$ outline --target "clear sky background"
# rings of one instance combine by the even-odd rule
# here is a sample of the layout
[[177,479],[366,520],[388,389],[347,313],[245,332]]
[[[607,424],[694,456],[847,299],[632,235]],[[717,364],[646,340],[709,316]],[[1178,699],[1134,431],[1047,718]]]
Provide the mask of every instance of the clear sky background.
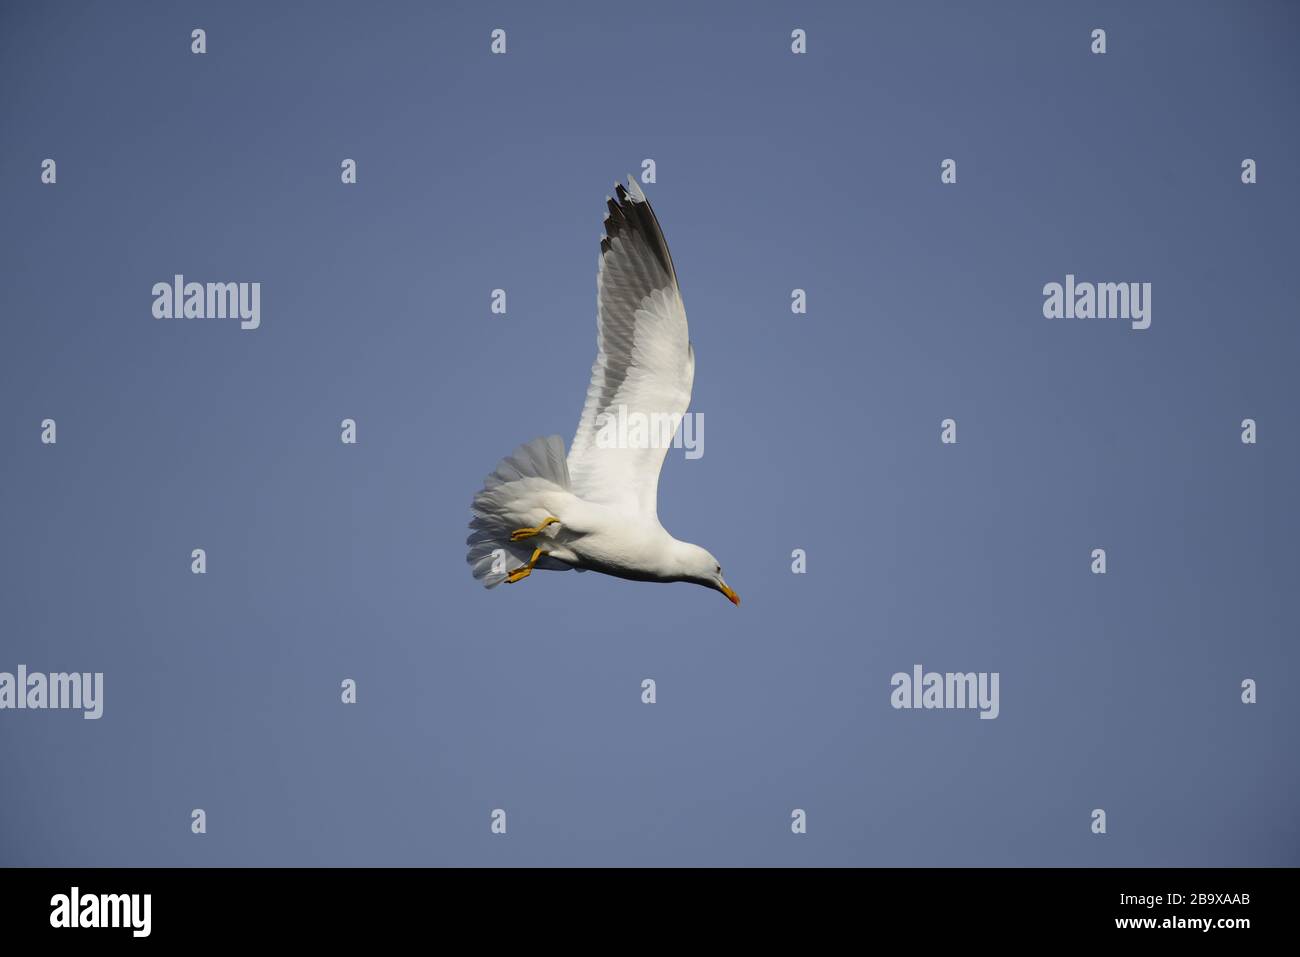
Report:
[[[1286,3],[20,3],[0,6],[0,316],[0,670],[104,672],[104,714],[0,711],[0,863],[99,865],[763,865],[1298,865],[1297,386],[1297,7]],[[674,254],[698,359],[693,409],[705,415],[704,457],[667,456],[659,512],[668,530],[716,553],[744,604],[699,588],[550,573],[486,593],[464,564],[469,502],[485,474],[520,441],[575,429],[594,352],[595,266],[605,194],[648,156],[658,164],[650,195]],[[178,273],[199,281],[261,281],[262,326],[153,320],[151,286]],[[1000,716],[890,708],[890,675],[919,663],[929,670],[1000,672]],[[1079,280],[1152,282],[1152,327],[1042,318],[1043,284]],[[508,54],[488,54],[494,27],[508,30]],[[58,445],[39,443],[43,418],[58,420]],[[342,418],[358,421],[358,445],[340,444]],[[1258,185],[1239,182],[1244,157],[1258,160]],[[808,315],[790,314],[794,287],[808,290]],[[1108,550],[1108,574],[1089,573],[1093,548]],[[508,315],[488,311],[495,287],[508,290]],[[489,833],[492,809],[508,811],[508,834]],[[1239,441],[1244,417],[1258,420],[1258,445]],[[340,184],[342,159],[358,161],[358,184]],[[790,54],[793,28],[808,31],[808,54]],[[939,183],[944,158],[958,160],[957,185]],[[57,185],[40,184],[43,158],[57,159]],[[791,834],[791,809],[807,810],[808,834]],[[358,681],[358,704],[340,703],[342,679]],[[208,834],[190,833],[191,809],[207,811]],[[1107,54],[1089,52],[1093,28],[1107,29]],[[1258,681],[1258,704],[1240,702],[1242,679]],[[1106,809],[1108,834],[1090,833],[1092,809]],[[958,421],[957,445],[938,441],[946,417]],[[196,547],[207,549],[208,574],[189,573]],[[207,30],[207,54],[189,52],[194,27]],[[790,573],[794,548],[807,550],[807,574]],[[657,704],[640,703],[645,677],[657,681]]]

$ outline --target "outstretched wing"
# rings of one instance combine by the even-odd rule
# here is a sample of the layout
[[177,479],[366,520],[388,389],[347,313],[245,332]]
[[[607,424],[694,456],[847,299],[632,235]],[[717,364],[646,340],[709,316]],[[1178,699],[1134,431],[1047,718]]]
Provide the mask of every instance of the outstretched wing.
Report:
[[571,487],[579,497],[656,519],[657,484],[665,453],[690,402],[694,365],[686,317],[670,253],[652,208],[632,176],[628,188],[616,186],[616,199],[609,199],[598,272],[597,354],[582,416],[567,458]]

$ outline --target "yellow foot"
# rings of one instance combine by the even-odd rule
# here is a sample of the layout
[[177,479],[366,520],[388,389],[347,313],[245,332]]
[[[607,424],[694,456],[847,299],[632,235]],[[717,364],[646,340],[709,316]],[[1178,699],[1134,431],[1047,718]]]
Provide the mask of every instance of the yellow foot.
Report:
[[515,583],[524,579],[531,575],[535,564],[543,553],[541,549],[537,547],[534,551],[529,561],[524,565],[510,573],[505,579],[505,583]]
[[539,527],[527,527],[515,530],[511,535],[511,541],[516,542],[521,541],[539,534],[552,524],[559,523],[560,519],[553,517],[547,517]]

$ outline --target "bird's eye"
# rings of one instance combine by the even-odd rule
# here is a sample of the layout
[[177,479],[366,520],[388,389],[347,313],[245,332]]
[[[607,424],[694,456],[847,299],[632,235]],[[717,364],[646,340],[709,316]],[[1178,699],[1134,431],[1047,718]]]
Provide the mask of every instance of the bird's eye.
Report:
[[719,565],[715,567],[715,573],[720,573],[721,569],[720,565]]

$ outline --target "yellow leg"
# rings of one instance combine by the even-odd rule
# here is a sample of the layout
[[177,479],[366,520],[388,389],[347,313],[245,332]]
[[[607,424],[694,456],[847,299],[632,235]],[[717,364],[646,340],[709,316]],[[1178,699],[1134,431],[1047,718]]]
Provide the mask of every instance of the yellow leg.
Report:
[[530,575],[535,565],[539,558],[543,553],[541,548],[536,548],[527,564],[515,570],[508,575],[505,580],[506,583],[515,583],[522,580]]
[[559,523],[560,519],[553,517],[547,517],[539,527],[527,527],[515,530],[511,535],[511,541],[516,542],[521,541],[539,534],[552,524]]

